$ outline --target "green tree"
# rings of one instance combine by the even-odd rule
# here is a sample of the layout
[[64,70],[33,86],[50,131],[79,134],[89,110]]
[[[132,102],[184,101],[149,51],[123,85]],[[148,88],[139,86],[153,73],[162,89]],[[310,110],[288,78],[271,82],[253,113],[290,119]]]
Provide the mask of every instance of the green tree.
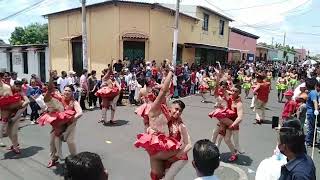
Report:
[[48,25],[46,24],[33,23],[35,24],[31,24],[25,27],[16,27],[14,31],[11,34],[11,36],[9,40],[10,44],[14,45],[29,44],[40,44],[47,43],[48,41]]

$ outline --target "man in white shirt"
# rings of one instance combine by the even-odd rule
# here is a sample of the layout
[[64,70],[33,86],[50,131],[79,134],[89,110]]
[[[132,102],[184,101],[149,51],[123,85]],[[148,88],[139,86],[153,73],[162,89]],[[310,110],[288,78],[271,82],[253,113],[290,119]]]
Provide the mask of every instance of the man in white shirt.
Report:
[[299,85],[299,86],[295,88],[293,97],[291,98],[294,100],[298,97],[299,97],[302,91],[303,93],[306,89],[306,85],[304,81],[303,83]]
[[196,170],[197,176],[199,177],[194,180],[218,180],[218,178],[214,175],[214,171],[219,167],[220,161],[220,154],[219,150],[215,144],[207,139],[203,139],[196,142],[193,149],[193,156],[194,160],[192,162],[193,166]]
[[76,76],[75,78],[76,72],[72,71],[69,71],[69,76],[67,77],[70,85],[75,85],[76,83]]
[[69,79],[67,77],[67,73],[64,71],[61,72],[61,77],[58,78],[57,82],[59,90],[61,93],[64,91],[64,87],[68,85],[69,85]]
[[12,72],[11,74],[10,85],[13,86],[15,81],[17,80],[21,81],[22,80],[17,77],[17,73],[16,72]]

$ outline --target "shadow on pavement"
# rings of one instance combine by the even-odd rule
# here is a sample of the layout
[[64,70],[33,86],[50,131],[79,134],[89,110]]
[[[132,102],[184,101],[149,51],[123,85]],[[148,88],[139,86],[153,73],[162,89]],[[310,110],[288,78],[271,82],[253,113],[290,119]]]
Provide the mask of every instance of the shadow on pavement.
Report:
[[[234,162],[232,163],[235,164],[243,166],[251,166],[253,160],[250,157],[243,154],[239,154],[238,156],[238,160],[237,160]],[[230,151],[229,153],[221,153],[220,158],[221,161],[227,163],[231,163],[228,160],[231,155]]]
[[65,164],[64,163],[60,163],[58,164],[57,164],[55,169],[53,169],[53,173],[55,173],[57,175],[64,177],[65,175]]
[[18,130],[20,130],[24,128],[30,126],[34,126],[38,124],[31,125],[33,124],[27,123],[23,125],[18,128]]
[[32,146],[22,149],[21,150],[21,154],[15,154],[15,153],[11,151],[4,154],[4,159],[19,159],[31,157],[38,153],[40,151],[44,149],[44,148],[36,146]]
[[272,124],[272,121],[270,120],[263,120],[263,123],[261,124]]
[[129,121],[125,120],[116,120],[115,122],[117,123],[114,124],[108,123],[103,126],[112,127],[121,126],[125,125],[129,123]]

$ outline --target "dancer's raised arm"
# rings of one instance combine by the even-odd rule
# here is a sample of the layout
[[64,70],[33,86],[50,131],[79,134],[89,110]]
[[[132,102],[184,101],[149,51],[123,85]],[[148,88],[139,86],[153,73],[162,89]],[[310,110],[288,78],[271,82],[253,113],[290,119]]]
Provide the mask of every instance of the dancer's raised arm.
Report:
[[172,79],[173,73],[173,68],[171,68],[165,79],[164,84],[163,84],[161,89],[155,101],[152,103],[151,108],[149,114],[149,116],[158,116],[160,113],[161,112],[160,107],[162,103],[166,101],[166,96],[170,89],[170,84]]
[[49,76],[48,90],[44,97],[44,101],[46,102],[50,101],[52,97],[51,93],[54,92],[55,89],[53,81],[53,71],[50,71],[49,74],[50,78]]
[[109,77],[112,72],[113,60],[111,60],[111,63],[107,70],[106,74],[103,76],[102,80],[106,81]]

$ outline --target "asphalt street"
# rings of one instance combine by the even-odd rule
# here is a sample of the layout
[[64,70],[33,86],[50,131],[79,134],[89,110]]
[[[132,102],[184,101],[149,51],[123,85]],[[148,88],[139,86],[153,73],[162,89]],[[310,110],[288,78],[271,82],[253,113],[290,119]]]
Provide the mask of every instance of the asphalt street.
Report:
[[[116,115],[119,124],[112,126],[107,126],[97,123],[100,117],[99,111],[88,111],[84,115],[78,122],[76,132],[76,140],[78,152],[87,151],[98,153],[102,158],[105,166],[109,172],[109,179],[114,180],[124,180],[128,179],[137,180],[148,180],[150,168],[147,153],[141,149],[137,149],[133,145],[136,135],[144,130],[142,121],[134,112],[135,106],[123,106],[118,108]],[[221,158],[223,162],[220,168],[215,172],[221,180],[254,179],[256,170],[260,162],[264,159],[271,156],[276,145],[276,133],[271,127],[271,120],[272,116],[279,116],[281,112],[283,104],[278,103],[274,89],[271,94],[266,115],[268,120],[266,124],[260,125],[254,124],[255,114],[250,108],[251,99],[243,99],[245,115],[240,127],[240,142],[243,153],[235,163],[228,163],[227,161],[229,154],[226,145],[222,141],[221,150]],[[62,165],[51,169],[46,168],[49,158],[49,135],[50,127],[40,127],[37,125],[30,125],[29,121],[25,121],[20,123],[20,145],[22,149],[22,155],[16,155],[6,150],[6,148],[0,148],[0,180],[19,180],[23,179],[30,180],[43,180],[47,179],[54,180],[62,179],[61,175],[63,171]],[[208,113],[212,110],[213,102],[201,103],[201,97],[197,96],[191,96],[182,99],[187,106],[183,113],[183,119],[188,128],[193,143],[200,139],[210,139],[216,122],[208,117]],[[189,156],[190,161],[181,171],[176,178],[178,180],[191,180],[197,177],[191,163],[192,155],[190,151]],[[315,161],[316,167],[320,167],[320,155],[317,150],[315,154]],[[64,156],[68,155],[67,145],[64,142],[63,149]],[[208,101],[213,101],[212,97],[208,96]],[[9,141],[5,139],[5,143],[8,145]],[[316,177],[320,177],[319,170]]]

